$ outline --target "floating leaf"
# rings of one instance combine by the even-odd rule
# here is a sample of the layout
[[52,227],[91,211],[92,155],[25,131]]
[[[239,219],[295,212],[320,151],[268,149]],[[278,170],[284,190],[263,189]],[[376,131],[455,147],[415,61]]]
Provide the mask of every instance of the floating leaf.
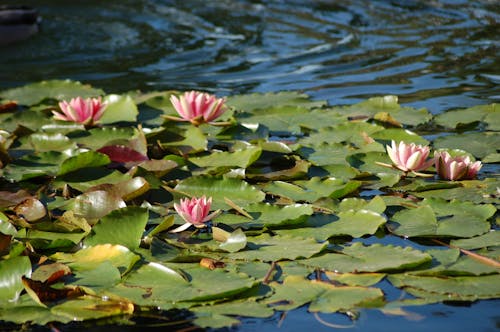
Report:
[[305,260],[299,261],[303,264],[331,271],[344,272],[379,272],[401,270],[414,268],[431,260],[431,255],[408,247],[404,248],[390,245],[383,245],[377,244],[366,246],[358,242],[345,247],[338,253],[331,253]]
[[346,122],[345,120],[337,125],[330,127],[321,128],[317,133],[313,133],[304,139],[299,140],[300,144],[313,147],[320,146],[326,143],[330,144],[335,143],[343,143],[347,142],[351,143],[357,147],[360,148],[368,144],[365,140],[366,135],[370,136],[377,132],[384,130],[384,127],[377,125],[364,122]]
[[269,108],[278,105],[283,105],[294,106],[298,105],[309,108],[325,106],[325,101],[311,101],[308,95],[290,91],[286,92],[270,93],[262,93],[246,94],[228,97],[227,104],[239,110],[250,112],[256,110]]
[[326,247],[326,243],[317,243],[314,239],[308,238],[298,238],[287,236],[271,236],[264,234],[257,237],[247,237],[247,249],[239,252],[228,255],[231,259],[258,260],[266,262],[288,259],[291,260],[299,258],[306,258],[320,252]]
[[[391,222],[389,228],[396,234],[408,237],[421,236],[433,236],[437,235],[444,236],[449,236],[470,237],[482,234],[488,231],[490,226],[486,219],[474,216],[472,213],[459,213],[459,210],[453,210],[458,205],[462,204],[465,209],[471,203],[465,203],[455,202],[448,205],[450,206],[447,210],[434,212],[434,206],[423,206],[418,208],[399,211],[391,218]],[[486,210],[490,208],[485,206]]]
[[388,113],[401,123],[415,126],[426,122],[430,120],[432,116],[426,109],[416,109],[408,107],[401,107],[398,103],[398,97],[393,95],[386,95],[388,96],[377,97],[373,97],[359,103],[347,106],[333,108],[332,111],[342,113],[340,114],[345,114],[354,118],[359,117],[376,117],[381,112]]
[[237,166],[243,168],[247,167],[257,160],[263,150],[259,147],[255,146],[251,146],[244,149],[238,150],[231,152],[214,152],[209,155],[202,157],[194,157],[189,159],[189,161],[198,166],[203,167],[212,167],[233,166]]
[[137,151],[133,149],[123,145],[108,145],[98,149],[97,152],[101,153],[108,156],[111,161],[119,163],[140,162],[148,160],[148,157]]
[[51,308],[51,312],[57,315],[70,317],[74,321],[80,321],[92,319],[96,319],[113,316],[122,315],[131,315],[134,311],[134,305],[130,302],[119,299],[116,300],[112,299],[93,296],[84,296],[70,301],[66,301]]
[[130,270],[133,266],[140,258],[139,256],[135,254],[125,247],[120,245],[103,244],[84,248],[74,253],[65,253],[59,252],[50,256],[51,259],[67,264],[73,271],[81,271],[92,270],[102,263],[105,263],[118,269],[123,274]]
[[275,181],[264,186],[265,191],[276,195],[289,198],[295,201],[299,201],[314,202],[321,198],[340,198],[349,194],[356,190],[362,183],[358,181],[345,181],[341,179],[332,178],[322,179],[318,177],[314,177],[306,181],[296,181],[292,183],[281,181]]
[[432,293],[437,300],[444,300],[449,301],[453,300],[460,301],[464,300],[469,301],[480,299],[494,298],[500,296],[500,274],[486,276],[466,277],[435,277],[415,276],[404,274],[396,274],[388,277],[388,279],[394,286],[402,288],[406,291],[416,296],[424,296],[427,294]]
[[14,210],[18,217],[22,218],[29,222],[33,222],[41,219],[46,216],[47,212],[45,207],[43,203],[37,199],[32,197],[25,200],[14,208]]
[[464,249],[475,249],[489,247],[500,246],[500,232],[493,230],[489,232],[480,236],[468,239],[453,240],[449,243],[452,245]]
[[122,284],[116,285],[110,292],[133,300],[133,302],[142,305],[152,305],[159,306],[163,308],[170,308],[180,301],[204,301],[222,299],[238,294],[251,288],[255,283],[253,279],[243,274],[225,271],[221,269],[208,270],[205,268],[193,266],[183,271],[189,278],[190,282],[186,281],[181,275],[170,268],[157,263],[149,263],[130,273]]
[[75,198],[73,210],[76,215],[81,216],[90,221],[91,220],[100,218],[106,215],[110,212],[114,210],[126,207],[125,203],[119,195],[102,190],[96,190],[80,195]]
[[72,98],[81,97],[83,98],[99,96],[105,93],[100,89],[93,88],[89,85],[84,85],[79,82],[67,80],[49,80],[31,84],[22,87],[5,90],[0,92],[0,97],[5,99],[18,101],[17,102],[22,105],[31,105],[36,104],[48,98],[60,100],[68,100]]
[[190,194],[197,197],[204,195],[213,198],[213,203],[212,208],[215,209],[223,208],[227,207],[224,202],[224,198],[226,197],[230,198],[233,202],[241,206],[245,206],[249,204],[262,201],[264,198],[265,194],[254,187],[243,181],[228,178],[224,179],[220,178],[204,177],[191,177],[180,182],[175,188],[177,191]]
[[223,231],[216,227],[213,227],[213,233],[214,238],[216,238],[218,230],[223,234],[219,237],[218,241],[222,242],[219,247],[223,250],[231,253],[236,252],[246,247],[247,242],[247,238],[244,232],[240,228],[230,233]]
[[450,135],[439,137],[434,141],[434,149],[462,149],[472,154],[477,158],[483,158],[490,154],[497,152],[497,147],[500,146],[500,134],[497,132],[476,132],[472,133]]
[[319,241],[324,241],[334,236],[348,235],[354,237],[358,237],[369,234],[374,234],[380,226],[384,224],[386,219],[379,214],[375,212],[367,210],[360,210],[358,211],[351,210],[338,213],[337,218],[313,217],[302,227],[294,229],[280,230],[276,230],[276,233],[283,235],[287,235],[299,237],[312,237]]
[[270,226],[284,224],[289,224],[296,223],[298,219],[300,221],[302,216],[307,216],[313,214],[312,206],[307,204],[292,204],[281,207],[267,203],[255,203],[247,206],[245,209],[253,218],[252,225],[261,225]]
[[85,243],[86,245],[109,244],[115,244],[124,246],[130,249],[134,249],[138,248],[140,243],[143,232],[148,219],[148,213],[145,209],[137,207],[129,207],[116,210],[108,214],[99,221],[92,229],[92,233],[86,238]]
[[383,300],[384,296],[383,292],[377,288],[351,286],[345,286],[341,287],[335,287],[323,293],[317,298],[313,300],[309,306],[309,311],[316,312],[333,313],[339,311],[344,311],[359,307],[371,307],[380,306],[384,304]]
[[137,134],[136,130],[134,128],[126,127],[104,127],[100,128],[93,128],[87,131],[74,132],[67,135],[73,141],[79,144],[92,149],[96,150],[104,146],[114,144],[125,144],[129,142],[129,140]]
[[61,151],[72,148],[76,147],[75,143],[70,140],[67,136],[61,133],[48,134],[46,133],[35,133],[30,136],[30,142],[33,147],[35,151],[39,152],[54,151]]
[[52,152],[44,152],[34,155],[28,155],[13,162],[7,165],[3,174],[6,178],[12,181],[21,181],[30,179],[36,177],[45,176],[55,176],[59,170],[59,166],[68,156],[56,151]]
[[96,168],[87,168],[79,169],[73,172],[66,174],[55,179],[54,184],[55,188],[63,188],[67,185],[80,191],[84,192],[91,191],[95,191],[95,189],[102,185],[107,186],[130,180],[132,178],[130,174],[123,173],[119,171],[109,169],[102,167]]
[[149,183],[142,177],[135,177],[129,180],[117,183],[118,184],[113,185],[113,192],[120,196],[124,201],[128,201],[141,195],[148,191],[150,187]]
[[[464,109],[455,109],[437,115],[434,120],[437,124],[447,128],[456,128],[458,129],[463,126],[469,124],[476,122],[486,122],[489,130],[500,130],[500,122],[498,118],[499,109],[497,104],[492,104],[488,105],[480,105]],[[497,120],[494,120],[495,116]]]
[[104,113],[99,122],[105,124],[113,123],[122,121],[135,122],[138,114],[138,110],[133,100],[130,96],[126,95],[125,96],[112,94],[105,97],[103,102],[107,103]]
[[379,196],[376,196],[369,201],[359,198],[346,198],[341,201],[339,205],[339,210],[343,211],[356,210],[354,211],[365,210],[372,211],[380,214],[384,212],[386,208],[386,205],[383,199]]
[[20,256],[0,261],[0,305],[4,305],[8,302],[17,301],[22,290],[23,290],[22,277],[31,275],[31,264],[29,258],[25,256]]
[[110,159],[104,154],[92,151],[84,152],[77,155],[64,160],[60,167],[58,174],[59,176],[84,168],[89,168],[102,166],[106,165],[110,163]]
[[328,271],[324,272],[330,280],[337,281],[350,286],[371,286],[381,281],[386,275],[382,273],[339,273]]

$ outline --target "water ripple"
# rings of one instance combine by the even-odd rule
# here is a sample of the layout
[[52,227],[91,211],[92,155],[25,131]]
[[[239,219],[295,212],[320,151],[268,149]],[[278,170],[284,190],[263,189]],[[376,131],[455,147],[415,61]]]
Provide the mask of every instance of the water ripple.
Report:
[[45,1],[41,4],[34,0],[25,3],[38,8],[43,17],[42,32],[28,41],[0,49],[0,88],[6,88],[44,79],[69,78],[85,81],[110,91],[125,91],[133,89],[200,89],[223,94],[262,91],[297,90],[306,92],[335,104],[350,103],[373,95],[395,94],[400,96],[400,101],[414,105],[426,105],[434,113],[453,108],[498,100],[500,93],[498,87],[499,68],[498,61],[500,8],[494,1],[425,1],[343,0],[334,2],[325,0],[303,1],[299,0],[259,2],[247,0],[224,0],[207,2],[200,0],[129,0],[117,2],[88,1],[82,2]]

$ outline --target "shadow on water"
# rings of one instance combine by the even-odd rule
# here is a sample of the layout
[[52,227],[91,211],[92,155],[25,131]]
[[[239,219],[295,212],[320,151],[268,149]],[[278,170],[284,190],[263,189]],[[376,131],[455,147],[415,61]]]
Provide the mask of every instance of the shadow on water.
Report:
[[[454,108],[494,102],[500,99],[499,27],[500,6],[496,0],[434,0],[422,1],[314,0],[266,1],[232,0],[209,1],[199,0],[144,0],[102,1],[24,0],[23,4],[36,7],[43,18],[40,32],[25,41],[0,47],[0,90],[46,79],[71,79],[89,83],[110,92],[122,92],[131,90],[196,89],[210,91],[221,95],[228,94],[290,90],[303,91],[318,99],[326,99],[332,104],[352,103],[375,95],[396,94],[402,102],[414,107],[427,107],[433,114]],[[466,304],[472,308],[435,304],[411,308],[412,313],[405,316],[386,315],[377,310],[365,310],[350,330],[361,331],[492,331],[499,328],[498,299]],[[302,307],[283,316],[279,314],[267,319],[242,319],[242,325],[226,331],[297,331],[329,331],[333,328],[327,324],[350,325],[350,320],[339,314],[322,315],[316,320]],[[184,314],[161,313],[162,318],[150,319],[139,316],[134,319],[136,326],[120,326],[121,331],[191,329],[189,323],[171,326],[163,318],[189,320]],[[76,331],[117,329],[116,325],[94,323],[70,324],[61,330]],[[401,295],[388,285],[382,287],[388,296],[395,298]],[[18,0],[10,0],[4,4],[19,4]]]

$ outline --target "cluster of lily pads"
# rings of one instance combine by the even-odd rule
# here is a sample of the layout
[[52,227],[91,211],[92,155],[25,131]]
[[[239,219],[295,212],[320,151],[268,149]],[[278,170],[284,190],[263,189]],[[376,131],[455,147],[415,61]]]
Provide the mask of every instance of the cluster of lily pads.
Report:
[[[218,98],[208,93],[164,91],[146,93],[106,94],[102,90],[70,81],[46,81],[0,92],[0,320],[16,323],[48,324],[120,317],[122,323],[146,312],[152,315],[178,308],[191,311],[191,323],[205,328],[236,325],[241,317],[268,317],[304,306],[312,313],[343,313],[354,319],[363,310],[379,310],[389,315],[407,315],[402,308],[446,301],[471,301],[500,298],[500,241],[497,211],[500,184],[497,175],[500,120],[497,105],[482,105],[438,114],[399,105],[395,96],[375,97],[354,105],[332,106],[295,92],[240,95]],[[399,290],[402,294],[394,301],[389,294]],[[430,158],[431,147],[437,152]]]

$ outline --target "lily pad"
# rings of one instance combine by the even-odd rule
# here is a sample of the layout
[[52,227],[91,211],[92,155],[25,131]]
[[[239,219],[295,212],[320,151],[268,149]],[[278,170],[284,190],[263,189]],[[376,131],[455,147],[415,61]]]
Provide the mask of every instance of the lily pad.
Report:
[[404,270],[415,268],[431,260],[431,255],[408,247],[404,248],[390,245],[383,245],[377,244],[366,246],[358,242],[345,247],[338,253],[331,253],[301,261],[302,264],[332,271],[345,272],[378,272]]
[[194,196],[200,196],[204,195],[213,197],[213,203],[212,207],[215,209],[223,208],[227,208],[227,206],[224,202],[224,198],[230,198],[235,203],[241,206],[243,206],[264,200],[265,194],[259,190],[245,182],[236,179],[226,178],[226,179],[211,177],[191,177],[180,182],[175,188],[177,191],[190,194]]
[[39,103],[45,99],[69,100],[69,99],[77,97],[95,97],[104,94],[103,90],[91,87],[90,85],[85,85],[79,82],[67,80],[49,80],[31,84],[20,87],[2,91],[0,93],[0,97],[4,99],[13,100],[17,101],[20,105],[31,105]]

